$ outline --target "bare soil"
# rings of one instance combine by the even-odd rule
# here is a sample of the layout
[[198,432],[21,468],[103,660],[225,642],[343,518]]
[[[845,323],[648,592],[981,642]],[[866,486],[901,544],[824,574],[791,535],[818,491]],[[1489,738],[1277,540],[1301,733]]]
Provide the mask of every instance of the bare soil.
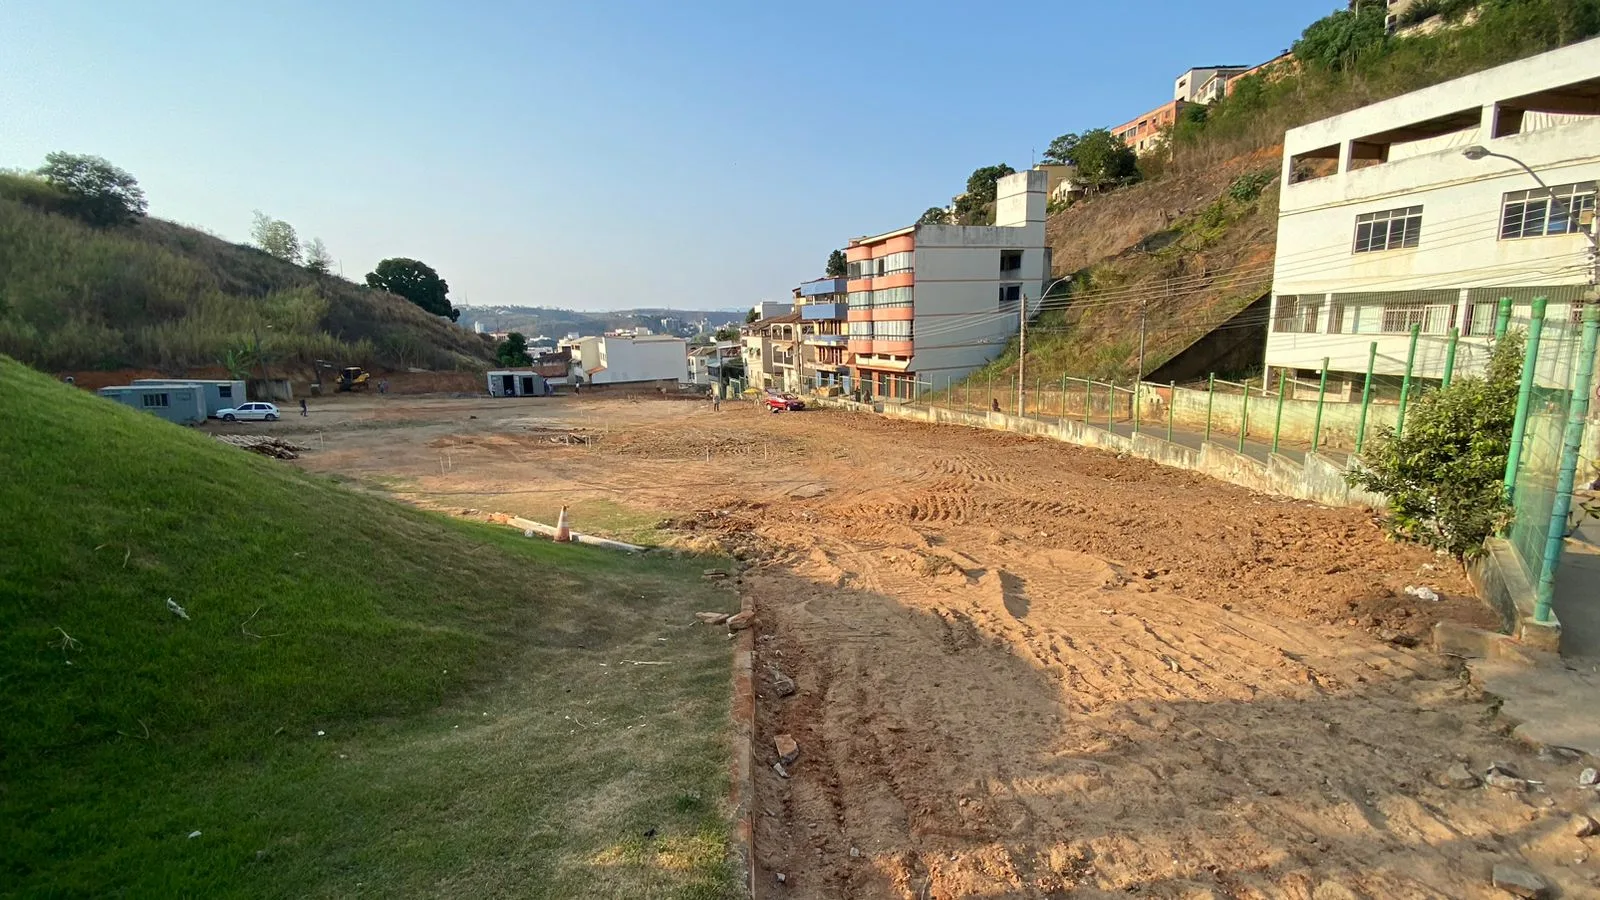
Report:
[[[462,400],[392,398],[349,399],[273,427],[314,448],[294,465],[385,481],[418,502],[540,516],[569,503],[582,530],[587,509],[630,509],[680,549],[726,549],[747,561],[737,580],[757,609],[756,876],[761,897],[1149,897],[1188,898],[1500,897],[1489,878],[1495,863],[1521,864],[1551,879],[1562,896],[1595,896],[1600,873],[1567,820],[1594,800],[1575,783],[1582,765],[1507,740],[1493,702],[1472,688],[1458,663],[1427,650],[1426,631],[1440,618],[1494,627],[1454,563],[1385,539],[1368,515],[1252,494],[1196,475],[1040,440],[822,411],[768,416],[747,405],[596,399]],[[1545,784],[1525,793],[1443,787],[1439,777],[1459,759],[1480,775],[1496,759]],[[790,734],[801,748],[785,779],[773,768],[776,735]],[[1424,602],[1403,592],[1410,585],[1433,587],[1444,599]],[[779,697],[773,673],[794,678],[798,692]]]

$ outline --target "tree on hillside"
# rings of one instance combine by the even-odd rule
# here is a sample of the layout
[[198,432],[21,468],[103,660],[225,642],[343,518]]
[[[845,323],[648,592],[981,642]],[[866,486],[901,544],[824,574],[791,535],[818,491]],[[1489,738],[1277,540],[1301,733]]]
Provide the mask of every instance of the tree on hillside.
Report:
[[1091,192],[1105,187],[1139,180],[1137,157],[1133,150],[1107,129],[1099,128],[1081,134],[1073,133],[1062,135],[1053,140],[1046,151],[1045,159],[1055,164],[1068,164],[1076,167],[1078,178]]
[[922,225],[933,224],[937,225],[950,224],[950,212],[946,208],[934,206],[927,209],[918,219],[916,225]]
[[992,205],[996,199],[998,179],[1015,172],[1009,165],[1002,163],[997,165],[981,167],[975,170],[968,179],[965,192],[954,202],[954,224],[973,225],[992,224],[993,217]]
[[365,280],[369,287],[390,292],[405,298],[425,310],[436,315],[449,317],[453,322],[459,318],[460,312],[452,306],[448,298],[448,284],[434,269],[420,261],[408,258],[389,258],[380,262],[374,271],[367,274]]
[[62,192],[69,200],[68,211],[89,224],[104,227],[127,223],[146,215],[148,206],[144,193],[132,175],[101,157],[56,151],[47,155],[44,164],[37,172],[39,176]]
[[714,334],[714,341],[719,342],[733,341],[738,339],[739,334],[736,329],[729,327],[724,327],[717,330]]
[[496,347],[496,359],[503,366],[511,367],[528,366],[532,364],[532,359],[527,349],[526,337],[519,332],[510,332],[505,340]]
[[1308,67],[1334,71],[1343,71],[1353,65],[1363,54],[1382,47],[1388,39],[1386,4],[1372,2],[1363,5],[1355,10],[1339,10],[1311,24],[1291,48],[1294,57]]
[[321,275],[329,274],[332,264],[332,257],[321,238],[317,237],[312,239],[305,248],[305,268],[313,273]]
[[752,307],[747,314],[745,321],[748,324],[757,321],[760,317],[760,307]]
[[830,253],[826,265],[825,273],[826,277],[834,278],[845,277],[848,268],[847,259],[844,251],[835,249]]
[[301,247],[294,227],[285,221],[275,219],[256,209],[253,215],[251,234],[253,242],[266,253],[280,260],[299,265],[302,255]]

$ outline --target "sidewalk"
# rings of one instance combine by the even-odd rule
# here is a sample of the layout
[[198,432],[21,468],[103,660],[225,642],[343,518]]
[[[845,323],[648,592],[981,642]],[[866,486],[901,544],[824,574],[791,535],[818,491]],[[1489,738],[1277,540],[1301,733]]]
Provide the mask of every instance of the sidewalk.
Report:
[[1600,663],[1600,521],[1589,519],[1583,523],[1574,537],[1567,540],[1556,579],[1554,603],[1555,614],[1562,624],[1562,650],[1564,656],[1589,658]]

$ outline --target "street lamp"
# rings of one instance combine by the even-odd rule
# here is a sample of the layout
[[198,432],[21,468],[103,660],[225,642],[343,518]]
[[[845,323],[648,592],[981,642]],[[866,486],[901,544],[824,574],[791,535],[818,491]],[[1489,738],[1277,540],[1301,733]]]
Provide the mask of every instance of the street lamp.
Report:
[[[1491,157],[1507,160],[1522,168],[1549,196],[1552,214],[1556,205],[1564,201],[1529,165],[1516,157],[1492,151],[1480,145],[1472,145],[1462,149],[1462,156],[1469,160],[1478,161]],[[1589,244],[1589,283],[1590,291],[1587,300],[1594,301],[1596,284],[1600,284],[1600,240],[1595,233],[1591,213],[1591,220],[1586,228],[1580,221],[1578,230],[1585,236]],[[1574,211],[1569,206],[1568,214],[1572,215]]]
[[[1022,293],[1019,312],[1019,353],[1018,376],[1017,414],[1019,418],[1025,416],[1025,373],[1026,351],[1027,301],[1026,293]],[[1041,292],[1041,308],[1051,289],[1063,282],[1071,280],[1072,276],[1068,275],[1047,282]]]

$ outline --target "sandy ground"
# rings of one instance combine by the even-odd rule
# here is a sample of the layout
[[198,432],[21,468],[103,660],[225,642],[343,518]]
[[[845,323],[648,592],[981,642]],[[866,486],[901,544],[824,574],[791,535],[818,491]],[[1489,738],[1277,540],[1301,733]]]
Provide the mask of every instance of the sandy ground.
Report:
[[[755,843],[760,897],[1150,897],[1189,898],[1503,897],[1489,882],[1494,864],[1518,864],[1544,875],[1563,897],[1600,896],[1600,872],[1568,820],[1594,801],[1576,782],[1585,763],[1534,751],[1502,736],[1506,727],[1453,661],[1411,644],[1441,617],[1492,627],[1455,565],[1385,540],[1366,514],[1265,497],[1191,474],[1043,441],[829,412],[765,415],[744,404],[584,399],[547,400],[347,399],[271,427],[314,447],[299,464],[387,485],[414,500],[539,516],[569,502],[580,520],[591,506],[662,519],[679,547],[725,549],[747,560],[739,583],[758,609]],[[1544,784],[1524,793],[1443,787],[1440,776],[1458,760],[1479,774],[1495,759]],[[801,750],[786,779],[773,769],[775,735],[792,734]],[[1445,597],[1437,603],[1406,596],[1404,587],[1425,584]],[[794,678],[799,692],[780,698],[773,673]]]

